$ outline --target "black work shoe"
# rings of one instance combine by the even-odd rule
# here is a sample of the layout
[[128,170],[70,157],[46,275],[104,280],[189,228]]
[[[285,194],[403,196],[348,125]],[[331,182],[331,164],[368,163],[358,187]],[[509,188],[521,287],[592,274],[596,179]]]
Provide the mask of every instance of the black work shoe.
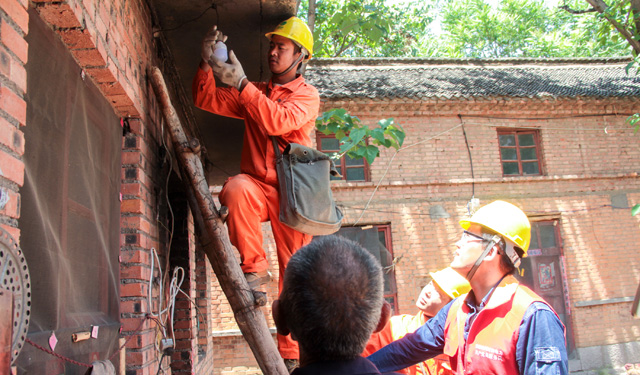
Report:
[[266,269],[265,271],[255,272],[244,273],[244,275],[250,288],[253,289],[258,288],[258,287],[267,283],[271,280],[271,275]]
[[287,369],[289,373],[294,372],[292,371],[299,367],[299,361],[296,359],[284,359],[284,362]]

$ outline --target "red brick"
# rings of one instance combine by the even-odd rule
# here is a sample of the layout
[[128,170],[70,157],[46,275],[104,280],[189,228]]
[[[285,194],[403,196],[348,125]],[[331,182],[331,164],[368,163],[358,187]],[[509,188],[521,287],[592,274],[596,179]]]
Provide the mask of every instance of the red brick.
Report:
[[25,144],[23,132],[18,129],[13,125],[4,119],[0,117],[0,143],[6,146],[20,156],[24,154],[24,144]]
[[19,200],[21,195],[7,188],[0,188],[0,193],[2,196],[3,200],[9,198],[4,207],[4,208],[0,209],[0,215],[5,215],[11,218],[19,218],[20,212],[19,213],[20,204]]
[[111,72],[108,68],[100,67],[102,68],[87,68],[85,69],[88,75],[91,76],[94,81],[99,84],[104,83],[112,83],[116,81],[116,77],[113,76]]
[[71,52],[74,56],[81,67],[93,68],[98,67],[104,67],[106,63],[104,58],[102,54],[98,50],[94,48],[87,49],[80,49],[72,50]]
[[20,236],[21,232],[19,228],[17,228],[4,224],[0,224],[0,227],[9,234],[16,243],[19,244]]
[[21,32],[24,34],[28,34],[28,13],[25,6],[16,0],[3,0],[0,4],[0,9],[3,9],[7,14],[9,18],[13,20],[20,28]]
[[12,52],[20,59],[22,63],[26,63],[28,55],[28,44],[24,38],[23,33],[17,31],[9,24],[4,20],[0,20],[0,41]]
[[132,283],[126,283],[122,284],[120,289],[122,297],[146,297],[147,293],[147,288],[145,283],[141,282],[136,282]]
[[17,95],[6,86],[0,86],[0,109],[4,110],[23,126],[26,122],[26,101]]
[[59,29],[55,31],[60,35],[60,36],[65,44],[70,50],[77,49],[94,49],[96,46],[87,30],[77,29]]
[[79,28],[83,26],[76,16],[74,9],[72,9],[68,3],[51,3],[47,1],[45,2],[41,2],[42,5],[37,7],[36,8],[42,18],[48,23],[59,28]]
[[1,46],[0,47],[0,74],[4,75],[6,77],[10,77],[11,75],[11,68],[12,58],[7,50]]
[[130,251],[121,252],[122,262],[125,263],[135,263],[150,264],[150,250],[128,250]]
[[121,227],[129,229],[137,229],[149,234],[150,226],[149,221],[144,218],[137,216],[132,216],[130,217],[125,217],[121,218]]
[[150,268],[138,265],[131,265],[129,266],[125,266],[121,267],[121,279],[133,279],[148,280],[150,276]]
[[143,200],[139,199],[127,199],[122,201],[121,206],[121,212],[126,213],[130,213],[143,214],[145,211],[145,203]]
[[14,182],[20,186],[22,186],[24,181],[24,163],[20,160],[16,159],[15,157],[8,154],[3,150],[0,150],[0,176]]
[[27,87],[27,75],[25,67],[21,62],[17,60],[12,58],[11,61],[10,74],[9,76],[10,80],[14,82],[20,90],[20,94],[26,93]]

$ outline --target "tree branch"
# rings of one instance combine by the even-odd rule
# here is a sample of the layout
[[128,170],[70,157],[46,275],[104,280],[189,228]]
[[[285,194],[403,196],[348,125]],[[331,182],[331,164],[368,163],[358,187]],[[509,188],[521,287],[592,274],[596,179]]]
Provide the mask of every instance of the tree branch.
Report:
[[630,0],[631,9],[633,18],[633,22],[632,22],[635,27],[635,33],[640,33],[640,0]]
[[564,10],[571,14],[582,14],[594,12],[598,12],[597,11],[595,8],[591,8],[584,10],[576,10],[571,8],[567,5],[562,5],[564,6],[559,6],[559,8]]
[[[316,9],[316,0],[309,0],[308,17],[308,25],[313,35],[315,27]],[[309,51],[312,52],[314,51]]]
[[348,35],[345,35],[345,36],[342,40],[341,46],[339,48],[335,53],[334,57],[339,57],[343,52],[354,44],[357,39],[357,35],[354,35],[354,36],[351,41],[347,43],[347,39]]
[[633,36],[634,32],[631,32],[608,14],[604,12],[608,5],[601,0],[584,0],[593,6],[599,13],[603,14],[605,18],[627,41],[631,46],[636,54],[640,54],[640,41],[636,40]]

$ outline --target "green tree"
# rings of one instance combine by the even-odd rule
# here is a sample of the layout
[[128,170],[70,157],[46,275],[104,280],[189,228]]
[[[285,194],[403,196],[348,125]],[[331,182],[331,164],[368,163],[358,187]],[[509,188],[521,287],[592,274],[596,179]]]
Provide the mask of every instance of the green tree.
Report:
[[625,55],[629,53],[628,45],[611,39],[604,46],[591,36],[598,23],[593,18],[575,17],[559,9],[546,6],[542,0],[503,0],[493,7],[483,0],[446,0],[442,10],[442,34],[435,53],[449,57],[479,58],[522,57],[584,57]]
[[418,41],[426,32],[434,18],[430,13],[431,2],[414,2],[402,5],[388,6],[385,0],[319,0],[308,0],[302,2],[297,16],[308,21],[314,35],[314,55],[318,57],[380,57],[419,56],[421,52],[418,45]]

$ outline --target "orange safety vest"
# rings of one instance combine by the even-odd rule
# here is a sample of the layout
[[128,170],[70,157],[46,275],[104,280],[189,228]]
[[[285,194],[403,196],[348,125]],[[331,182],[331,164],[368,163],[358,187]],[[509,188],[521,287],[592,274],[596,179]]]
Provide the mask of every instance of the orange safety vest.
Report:
[[[421,311],[416,315],[405,314],[391,317],[389,321],[381,332],[372,334],[362,354],[365,357],[373,353],[392,342],[400,339],[409,333],[415,332],[420,326],[424,325],[427,319]],[[449,375],[453,374],[449,365],[448,357],[441,355],[436,357],[398,371],[396,372],[410,375]]]
[[514,276],[507,276],[500,283],[493,292],[487,304],[477,315],[470,328],[467,340],[464,340],[464,328],[470,308],[465,303],[466,296],[462,296],[454,301],[449,311],[445,325],[445,341],[444,354],[449,357],[452,370],[458,374],[519,374],[516,359],[516,348],[521,322],[528,307],[535,302],[542,302],[548,305],[544,300],[527,287],[519,284]]

